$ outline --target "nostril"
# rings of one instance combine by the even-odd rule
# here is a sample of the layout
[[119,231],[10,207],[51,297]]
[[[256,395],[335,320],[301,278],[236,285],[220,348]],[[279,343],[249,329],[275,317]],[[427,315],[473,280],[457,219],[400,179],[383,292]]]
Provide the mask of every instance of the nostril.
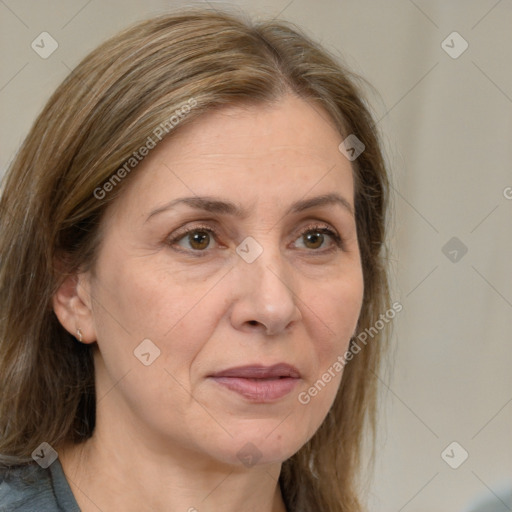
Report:
[[258,325],[258,322],[253,320],[248,322],[249,324],[254,326]]

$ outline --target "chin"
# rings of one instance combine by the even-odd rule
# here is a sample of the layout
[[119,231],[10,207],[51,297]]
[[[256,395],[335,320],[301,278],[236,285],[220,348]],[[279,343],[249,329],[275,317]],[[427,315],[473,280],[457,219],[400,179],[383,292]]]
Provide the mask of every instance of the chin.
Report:
[[245,428],[231,438],[219,455],[223,462],[249,468],[258,465],[282,463],[296,453],[307,441],[310,436],[299,431],[290,424],[286,429],[278,427],[280,421],[266,422],[262,425]]

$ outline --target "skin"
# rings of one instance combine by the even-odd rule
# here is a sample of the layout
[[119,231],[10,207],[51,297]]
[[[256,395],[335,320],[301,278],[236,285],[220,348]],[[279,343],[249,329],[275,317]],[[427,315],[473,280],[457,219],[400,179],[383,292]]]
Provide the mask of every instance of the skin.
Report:
[[[59,457],[81,510],[172,511],[285,511],[277,480],[282,462],[298,451],[320,426],[332,404],[341,379],[341,372],[305,406],[298,401],[298,394],[312,386],[346,349],[356,327],[363,296],[363,280],[353,207],[354,186],[350,162],[338,150],[342,137],[319,107],[289,94],[272,106],[230,106],[204,115],[152,149],[106,214],[102,228],[104,234],[95,270],[69,278],[54,296],[54,309],[62,325],[75,336],[79,326],[85,343],[94,343],[97,393],[97,422],[92,438],[79,446],[60,446]],[[295,389],[284,397],[268,403],[251,401],[207,378],[214,372],[250,364],[270,365],[283,361],[296,367],[302,375]],[[210,213],[183,204],[149,217],[151,212],[177,198],[204,195],[235,203],[248,211],[244,219],[225,213]],[[334,192],[344,197],[349,205],[329,204],[287,214],[292,203]],[[149,339],[160,349],[160,356],[146,367],[133,354],[143,339]],[[254,262],[248,263],[234,250],[249,235],[264,249]],[[256,464],[242,464],[237,454],[249,442]],[[342,248],[328,234],[318,234],[318,226],[330,228],[344,239]],[[196,238],[182,234],[182,228],[197,228]],[[216,236],[203,233],[206,226],[217,231]]]

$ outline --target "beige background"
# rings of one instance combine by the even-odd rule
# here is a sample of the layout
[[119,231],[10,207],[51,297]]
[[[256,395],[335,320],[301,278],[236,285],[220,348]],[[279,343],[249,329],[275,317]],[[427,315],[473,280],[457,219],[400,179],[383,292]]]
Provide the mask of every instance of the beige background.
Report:
[[[512,5],[510,1],[482,0],[438,1],[412,0],[367,1],[260,0],[231,2],[260,17],[280,16],[298,24],[370,81],[380,93],[371,99],[384,137],[394,188],[394,209],[392,238],[393,298],[405,306],[395,320],[393,365],[381,374],[383,386],[378,457],[370,501],[371,511],[430,512],[464,511],[477,495],[492,498],[504,482],[512,483],[512,268],[512,176]],[[0,169],[3,173],[47,97],[89,50],[124,26],[178,4],[161,0],[58,0],[52,1],[4,0],[0,2],[0,35],[2,47],[0,74]],[[42,59],[31,49],[31,42],[43,31],[50,33],[60,46],[48,59]],[[440,453],[455,440],[469,453],[469,457],[457,470],[447,466]],[[449,57],[440,44],[455,30],[470,44],[458,58]],[[454,263],[441,250],[453,236],[467,247],[467,254]],[[460,39],[447,38],[452,52],[461,51]],[[456,461],[460,453],[457,448],[450,459]],[[209,2],[214,7],[227,4]]]

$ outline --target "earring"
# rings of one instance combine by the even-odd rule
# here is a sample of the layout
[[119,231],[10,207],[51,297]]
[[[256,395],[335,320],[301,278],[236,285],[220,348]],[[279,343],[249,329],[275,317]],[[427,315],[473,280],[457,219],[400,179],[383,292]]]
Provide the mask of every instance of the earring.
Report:
[[83,338],[82,333],[80,328],[78,328],[76,332],[77,332],[78,340],[80,342],[84,341],[83,340]]

